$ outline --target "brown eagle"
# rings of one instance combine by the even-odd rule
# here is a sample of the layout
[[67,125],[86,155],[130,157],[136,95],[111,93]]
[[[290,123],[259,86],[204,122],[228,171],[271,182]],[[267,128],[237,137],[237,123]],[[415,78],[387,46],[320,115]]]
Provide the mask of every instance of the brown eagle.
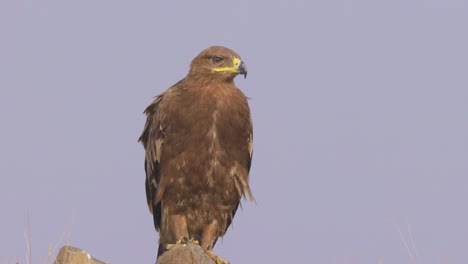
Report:
[[239,74],[247,75],[246,66],[237,53],[225,47],[215,46],[206,49],[193,59],[188,75],[159,96],[145,109],[147,120],[140,139],[145,149],[146,193],[149,209],[153,216],[155,229],[160,233],[158,257],[173,245],[190,242],[198,244],[218,263],[229,263],[211,252],[218,238],[223,236],[231,223],[242,196],[253,199],[249,184],[249,172],[251,164],[253,145],[252,121],[246,96],[234,85],[234,78]]

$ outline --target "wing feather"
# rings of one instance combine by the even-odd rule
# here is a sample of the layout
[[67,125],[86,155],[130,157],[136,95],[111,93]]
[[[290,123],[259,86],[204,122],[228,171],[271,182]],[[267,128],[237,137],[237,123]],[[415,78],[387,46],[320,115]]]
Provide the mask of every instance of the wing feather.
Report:
[[165,138],[165,134],[162,129],[163,125],[161,123],[159,109],[160,103],[164,95],[158,95],[155,99],[145,110],[144,113],[147,117],[144,129],[139,139],[139,140],[143,145],[145,149],[145,166],[146,178],[145,182],[146,196],[149,209],[153,215],[155,227],[158,231],[161,224],[161,206],[160,202],[156,201],[156,194],[158,190],[158,186],[160,181],[160,170],[159,170],[162,146],[162,144]]

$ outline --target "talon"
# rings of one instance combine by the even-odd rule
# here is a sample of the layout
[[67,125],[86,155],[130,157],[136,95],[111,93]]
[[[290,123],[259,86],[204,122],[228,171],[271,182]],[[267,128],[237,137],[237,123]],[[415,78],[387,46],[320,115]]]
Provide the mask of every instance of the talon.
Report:
[[215,254],[209,250],[206,250],[205,253],[212,259],[213,259],[216,264],[230,264],[230,262],[229,261],[222,258]]
[[187,243],[191,241],[186,237],[185,236],[177,240],[175,244],[164,244],[165,249],[168,250],[175,246],[180,245],[189,244]]
[[189,240],[189,242],[195,244],[196,245],[200,245],[200,240],[196,238],[193,238]]

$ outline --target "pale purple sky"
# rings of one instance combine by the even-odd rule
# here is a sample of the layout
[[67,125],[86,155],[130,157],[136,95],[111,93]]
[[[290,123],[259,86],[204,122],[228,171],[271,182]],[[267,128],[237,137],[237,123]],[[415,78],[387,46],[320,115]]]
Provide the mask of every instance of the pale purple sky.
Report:
[[57,243],[63,233],[71,233],[70,243],[112,263],[154,263],[157,238],[146,203],[144,191],[143,149],[137,140],[145,121],[142,112],[155,96],[185,76],[191,59],[209,45],[224,45],[238,52],[248,65],[249,73],[247,80],[237,78],[237,85],[249,96],[254,122],[254,158],[251,173],[251,185],[257,204],[244,202],[243,211],[236,214],[234,225],[214,250],[234,264],[259,263],[336,263],[344,263],[346,258],[357,263],[409,263],[409,257],[395,223],[409,242],[411,234],[418,255],[424,263],[467,263],[468,228],[468,2],[459,0],[417,0],[217,1],[167,1],[55,0],[2,0],[0,6],[0,263],[25,262],[26,247],[23,235],[29,211],[34,263],[44,263],[49,245]]

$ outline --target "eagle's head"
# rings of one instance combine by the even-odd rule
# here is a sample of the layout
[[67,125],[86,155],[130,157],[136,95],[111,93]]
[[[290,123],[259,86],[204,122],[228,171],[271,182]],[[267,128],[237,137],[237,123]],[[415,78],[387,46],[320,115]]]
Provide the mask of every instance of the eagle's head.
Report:
[[237,53],[225,47],[219,46],[213,46],[204,50],[196,57],[192,61],[189,75],[193,75],[202,76],[224,81],[231,81],[239,74],[244,75],[244,79],[247,75],[247,69],[245,64]]

